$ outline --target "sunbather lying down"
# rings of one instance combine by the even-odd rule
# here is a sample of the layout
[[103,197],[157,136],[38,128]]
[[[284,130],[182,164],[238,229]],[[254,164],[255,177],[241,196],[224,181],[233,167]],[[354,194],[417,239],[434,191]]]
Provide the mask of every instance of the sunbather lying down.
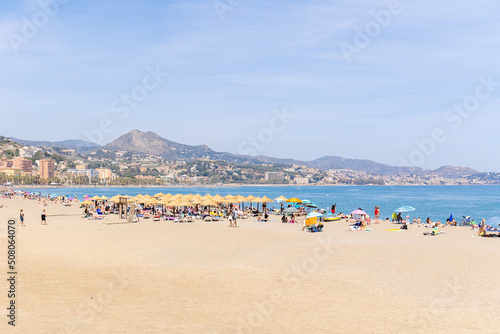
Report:
[[442,232],[437,228],[432,228],[434,229],[430,232],[423,232],[423,235],[433,235],[444,234],[444,232]]

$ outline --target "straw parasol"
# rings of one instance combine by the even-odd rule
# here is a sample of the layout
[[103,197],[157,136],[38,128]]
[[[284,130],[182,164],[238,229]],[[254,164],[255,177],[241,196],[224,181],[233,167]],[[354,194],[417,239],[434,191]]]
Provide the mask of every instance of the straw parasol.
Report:
[[109,198],[103,195],[101,198],[101,200],[108,200]]
[[81,204],[87,206],[95,204],[93,202],[89,200],[86,200],[81,203]]
[[215,206],[219,203],[213,199],[211,199],[207,198],[202,201],[201,205],[208,206]]
[[289,199],[285,198],[282,194],[281,196],[275,199],[276,201],[281,202],[285,202]]
[[160,192],[160,193],[155,194],[154,197],[157,198],[165,196],[165,194],[164,194]]
[[95,196],[91,198],[91,199],[95,201],[96,200],[102,200],[100,199],[102,198],[97,195],[95,195]]
[[218,194],[214,196],[213,199],[214,200],[218,202],[220,202],[224,201],[225,198]]
[[109,199],[110,202],[112,202],[116,203],[120,201],[120,197],[122,197],[124,196],[116,195]]
[[273,200],[265,196],[261,198],[260,201],[260,202],[266,204],[264,203],[269,203],[274,202]]

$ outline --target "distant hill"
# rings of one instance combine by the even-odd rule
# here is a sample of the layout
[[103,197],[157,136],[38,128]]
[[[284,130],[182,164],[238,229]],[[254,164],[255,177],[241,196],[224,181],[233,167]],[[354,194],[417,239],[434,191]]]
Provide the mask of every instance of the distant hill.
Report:
[[311,161],[304,161],[292,159],[286,159],[263,156],[254,156],[256,157],[238,155],[225,152],[218,152],[214,151],[205,145],[193,146],[177,143],[166,139],[153,132],[144,132],[137,130],[134,130],[99,149],[103,149],[113,151],[126,151],[134,153],[158,155],[169,161],[184,160],[188,161],[199,159],[221,160],[225,161],[243,163],[275,163],[294,165],[302,165],[313,168],[325,170],[332,169],[348,169],[358,171],[362,171],[370,174],[381,175],[415,174],[418,175],[436,175],[446,177],[456,177],[466,175],[472,175],[479,172],[466,167],[459,167],[445,166],[435,170],[427,170],[417,167],[397,167],[379,163],[370,160],[358,159],[350,159],[337,156],[327,156]]
[[469,176],[477,174],[479,174],[479,172],[473,169],[466,167],[444,166],[435,170],[429,171],[428,174],[430,174],[448,178],[457,178],[463,176]]
[[73,139],[74,140],[68,140],[52,142],[48,141],[32,141],[15,138],[11,137],[12,140],[26,146],[31,146],[43,148],[44,147],[56,147],[68,149],[72,149],[80,153],[85,153],[97,148],[101,146],[100,145],[86,141]]
[[148,154],[152,154],[160,156],[166,160],[172,161],[185,160],[187,161],[201,159],[220,160],[234,162],[244,162],[255,161],[255,159],[248,157],[244,157],[227,153],[216,152],[205,145],[192,146],[178,143],[165,139],[153,132],[144,132],[137,130],[133,130],[101,148],[99,150],[122,151],[127,151],[133,153]]
[[204,159],[237,163],[254,164],[271,163],[275,164],[300,165],[324,170],[335,169],[347,169],[377,175],[399,175],[408,174],[441,176],[447,178],[455,178],[479,174],[475,170],[465,167],[444,166],[434,170],[427,170],[417,167],[397,167],[362,159],[352,159],[335,156],[326,156],[310,161],[306,161],[260,156],[246,156],[223,152],[217,152],[204,145],[198,145],[194,146],[182,144],[165,139],[153,132],[144,132],[137,130],[132,131],[103,146],[81,140],[68,140],[55,142],[43,141],[30,141],[11,138],[13,140],[24,145],[39,147],[57,147],[73,149],[81,153],[98,152],[103,150],[112,151],[124,151],[139,154],[150,154],[160,156],[168,161],[177,161],[181,160],[188,161]]
[[357,171],[361,171],[372,174],[381,175],[414,174],[422,174],[425,172],[421,168],[415,167],[395,167],[375,162],[370,160],[354,159],[350,159],[337,156],[327,156],[311,161],[303,161],[291,159],[284,159],[262,156],[258,156],[257,159],[272,163],[279,163],[303,165],[324,170],[333,169],[348,169]]

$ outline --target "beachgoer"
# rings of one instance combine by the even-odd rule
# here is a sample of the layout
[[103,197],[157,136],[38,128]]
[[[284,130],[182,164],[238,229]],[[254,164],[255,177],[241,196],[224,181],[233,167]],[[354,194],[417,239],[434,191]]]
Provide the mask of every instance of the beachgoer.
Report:
[[41,224],[43,225],[47,225],[46,218],[46,212],[45,208],[42,212],[41,217]]
[[288,223],[288,220],[285,214],[283,214],[282,219],[282,223]]
[[18,225],[21,226],[25,226],[24,223],[24,213],[22,208],[20,211],[20,221]]
[[478,231],[477,236],[483,236],[485,235],[487,231],[486,228],[485,219],[484,218],[479,226],[479,227]]
[[375,209],[374,213],[374,217],[377,221],[379,219],[380,215],[380,210],[378,206],[376,206]]
[[399,212],[396,219],[397,223],[402,223],[403,217],[402,219],[401,212]]
[[336,209],[336,204],[334,204],[333,206],[332,204],[331,211],[332,215],[335,215]]
[[233,227],[237,227],[237,222],[238,214],[237,210],[233,210],[232,214],[233,222]]
[[232,213],[230,213],[228,214],[229,226],[227,227],[233,227],[233,220]]
[[265,212],[264,217],[264,221],[267,222],[269,218],[268,214],[269,213]]

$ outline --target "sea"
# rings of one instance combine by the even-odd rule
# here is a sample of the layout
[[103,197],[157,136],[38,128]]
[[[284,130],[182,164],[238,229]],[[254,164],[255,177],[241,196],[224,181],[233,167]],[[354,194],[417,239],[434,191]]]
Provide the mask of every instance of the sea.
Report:
[[[440,220],[444,222],[452,215],[458,221],[465,216],[471,216],[475,221],[495,217],[500,217],[500,185],[468,185],[466,186],[266,186],[214,187],[91,187],[79,188],[23,188],[23,190],[46,194],[67,195],[71,197],[77,195],[80,200],[86,195],[92,196],[97,195],[111,197],[117,195],[127,195],[134,196],[140,194],[154,195],[158,193],[171,194],[205,194],[225,196],[229,194],[246,196],[251,195],[258,197],[266,196],[273,199],[282,195],[287,198],[297,197],[302,200],[310,200],[320,208],[329,210],[336,203],[336,212],[349,213],[360,208],[373,217],[375,206],[379,206],[381,211],[381,218],[391,217],[392,213],[400,207],[410,206],[416,209],[412,212],[404,213],[402,216],[419,217],[423,220],[429,217],[434,221]],[[280,203],[269,203],[268,207],[280,208]]]

